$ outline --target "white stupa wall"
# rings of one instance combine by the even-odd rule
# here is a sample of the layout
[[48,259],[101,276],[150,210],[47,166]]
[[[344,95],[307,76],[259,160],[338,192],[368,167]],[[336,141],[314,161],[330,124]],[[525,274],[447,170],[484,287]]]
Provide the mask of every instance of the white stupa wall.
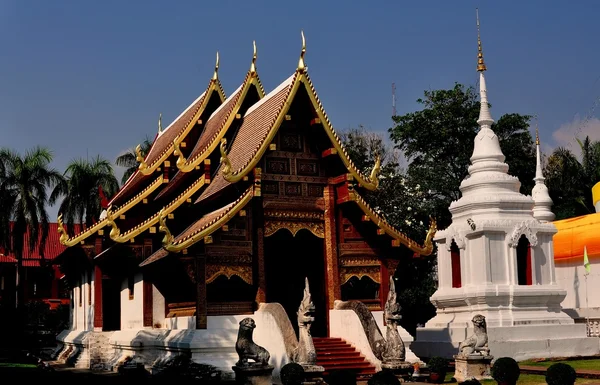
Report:
[[420,357],[439,355],[449,358],[458,353],[458,344],[473,333],[471,321],[474,315],[480,314],[486,317],[491,354],[496,357],[510,356],[516,359],[599,354],[600,340],[586,337],[586,325],[575,325],[572,318],[562,311],[561,304],[567,293],[556,283],[552,237],[557,231],[551,221],[554,217],[541,170],[539,152],[535,182],[534,197],[520,194],[520,181],[510,174],[497,137],[492,129],[493,120],[488,103],[484,61],[479,44],[479,77],[481,104],[478,122],[480,129],[475,138],[469,174],[460,185],[462,197],[449,206],[452,217],[452,225],[436,234],[439,285],[431,300],[438,312],[423,328],[419,328],[411,349]]

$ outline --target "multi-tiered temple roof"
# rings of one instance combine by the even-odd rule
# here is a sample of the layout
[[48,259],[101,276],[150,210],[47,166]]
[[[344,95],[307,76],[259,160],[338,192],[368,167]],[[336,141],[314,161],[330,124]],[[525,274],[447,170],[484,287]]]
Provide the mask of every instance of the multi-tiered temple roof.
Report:
[[432,252],[432,235],[435,231],[434,221],[424,245],[419,244],[395,228],[369,207],[360,194],[360,189],[375,190],[378,186],[379,160],[369,176],[362,174],[353,163],[328,118],[304,64],[305,45],[303,37],[303,48],[297,69],[287,79],[266,95],[256,69],[256,45],[251,66],[242,83],[227,99],[218,77],[218,56],[214,74],[206,90],[164,130],[160,129],[148,153],[144,158],[138,151],[139,168],[112,199],[105,218],[85,231],[70,237],[62,230],[61,242],[68,246],[84,243],[93,233],[103,237],[105,226],[110,228],[109,238],[116,243],[136,242],[136,238],[147,231],[151,234],[166,233],[163,247],[141,264],[146,265],[173,252],[185,251],[197,242],[211,243],[211,234],[218,230],[227,231],[227,223],[233,216],[245,214],[245,208],[254,197],[261,196],[263,187],[259,163],[265,154],[278,149],[274,139],[283,123],[290,120],[291,107],[311,113],[310,126],[316,129],[324,146],[320,151],[321,157],[337,175],[327,177],[336,185],[337,204],[354,205],[363,222],[370,222],[373,232],[390,247],[405,246],[418,254],[427,255]]

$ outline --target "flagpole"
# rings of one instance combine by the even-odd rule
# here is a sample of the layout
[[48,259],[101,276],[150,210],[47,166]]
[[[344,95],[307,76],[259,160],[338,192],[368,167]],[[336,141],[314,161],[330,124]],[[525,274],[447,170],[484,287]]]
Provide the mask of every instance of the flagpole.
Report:
[[591,328],[589,322],[589,315],[588,292],[588,276],[590,272],[590,265],[587,253],[587,248],[584,244],[584,265],[583,263],[584,268],[585,286],[586,308],[586,332],[587,336],[591,336]]

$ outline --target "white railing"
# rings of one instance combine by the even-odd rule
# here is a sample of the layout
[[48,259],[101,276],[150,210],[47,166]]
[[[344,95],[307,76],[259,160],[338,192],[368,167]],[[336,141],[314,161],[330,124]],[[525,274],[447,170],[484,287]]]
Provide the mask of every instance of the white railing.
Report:
[[600,319],[595,318],[597,319],[587,319],[587,333],[588,337],[600,337]]

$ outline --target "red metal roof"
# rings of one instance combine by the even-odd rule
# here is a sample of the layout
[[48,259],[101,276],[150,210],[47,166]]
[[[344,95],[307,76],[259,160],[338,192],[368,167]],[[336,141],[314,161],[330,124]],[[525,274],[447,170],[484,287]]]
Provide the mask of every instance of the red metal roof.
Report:
[[17,263],[17,260],[14,258],[10,256],[5,255],[1,253],[0,254],[0,263]]
[[[35,267],[40,266],[40,261],[43,259],[50,261],[54,259],[67,248],[59,242],[58,223],[49,223],[49,230],[44,250],[44,257],[39,253],[39,249],[37,246],[32,253],[29,248],[29,231],[24,235],[23,267]],[[0,262],[14,263],[17,262],[15,253],[11,252],[4,256],[4,250],[0,249]],[[77,224],[73,226],[76,233],[81,232],[81,226]],[[10,227],[12,231],[12,228],[15,222],[11,222]]]

